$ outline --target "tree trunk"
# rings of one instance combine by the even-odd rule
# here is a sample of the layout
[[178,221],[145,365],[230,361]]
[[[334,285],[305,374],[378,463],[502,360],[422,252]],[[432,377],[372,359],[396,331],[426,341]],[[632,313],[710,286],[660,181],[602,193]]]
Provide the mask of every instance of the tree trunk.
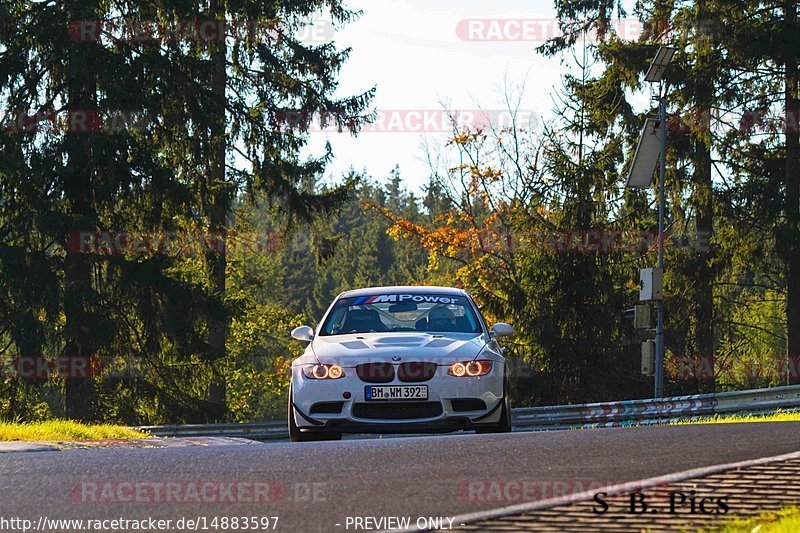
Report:
[[[226,220],[230,210],[230,199],[225,177],[225,164],[226,146],[225,129],[226,46],[223,38],[214,43],[211,55],[212,71],[212,91],[220,106],[210,128],[212,152],[210,160],[210,182],[207,215],[212,246],[208,247],[205,252],[206,274],[208,278],[211,294],[222,301],[226,290],[226,247],[227,235]],[[212,408],[208,418],[219,421],[224,418],[226,411],[226,381],[215,362],[225,358],[228,332],[228,323],[227,316],[221,316],[213,311],[208,318],[208,359],[211,363],[212,377],[207,389],[207,400]],[[226,15],[220,3],[212,2],[211,13],[218,22],[222,25]],[[225,35],[221,30],[218,35]]]
[[[69,214],[77,226],[67,229],[83,231],[97,219],[92,203],[93,177],[93,161],[90,131],[83,129],[86,124],[86,111],[95,108],[96,86],[87,50],[79,44],[72,44],[68,76],[67,131],[65,135],[65,147],[67,162],[64,178],[64,190]],[[63,266],[64,281],[65,347],[62,355],[77,360],[83,360],[83,368],[89,368],[89,359],[93,353],[90,309],[92,289],[91,271],[92,267],[89,255],[67,248]],[[71,419],[89,421],[96,419],[95,407],[95,393],[92,381],[89,376],[66,376],[65,383],[65,400],[66,416]],[[76,21],[90,16],[75,16]]]
[[[694,139],[693,184],[693,194],[692,203],[695,210],[695,225],[696,229],[694,311],[695,338],[698,375],[700,388],[704,392],[713,392],[715,387],[714,362],[713,273],[711,265],[712,261],[712,249],[710,245],[713,227],[712,167],[710,135],[710,114],[713,103],[713,88],[709,70],[713,51],[706,35],[700,31],[696,38],[696,65],[702,77],[696,82],[696,92],[697,128]],[[699,22],[706,20],[705,1],[700,1],[697,5]]]
[[[800,199],[800,177],[798,165],[800,164],[800,132],[798,128],[798,66],[797,55],[786,46],[785,74],[786,146],[785,176],[786,182],[786,231],[783,249],[787,272],[786,284],[787,294],[786,301],[788,384],[800,384]],[[787,0],[785,12],[787,26],[792,28],[797,20],[797,8],[795,0]]]

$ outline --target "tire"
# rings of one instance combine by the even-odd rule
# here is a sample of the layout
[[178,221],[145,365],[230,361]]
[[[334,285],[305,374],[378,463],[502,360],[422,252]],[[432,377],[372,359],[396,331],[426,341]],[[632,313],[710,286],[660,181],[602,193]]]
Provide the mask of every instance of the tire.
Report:
[[294,416],[293,397],[290,384],[290,391],[288,403],[288,431],[291,442],[307,442],[328,441],[341,440],[342,436],[341,432],[301,432],[296,424]]
[[498,423],[490,425],[476,427],[476,434],[508,433],[512,431],[510,407],[510,401],[508,395],[508,379],[506,374],[504,379],[503,398],[503,403],[501,409],[501,415]]

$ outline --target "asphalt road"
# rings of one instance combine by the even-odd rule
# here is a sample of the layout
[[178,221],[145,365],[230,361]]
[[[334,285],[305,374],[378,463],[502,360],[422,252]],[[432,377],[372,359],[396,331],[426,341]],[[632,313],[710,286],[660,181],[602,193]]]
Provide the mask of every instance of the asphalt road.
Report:
[[206,531],[234,530],[233,526],[212,528],[212,517],[279,517],[276,531],[358,531],[395,524],[354,521],[356,517],[409,517],[412,525],[421,517],[446,517],[548,497],[705,466],[800,451],[800,423],[775,423],[624,428],[484,435],[458,435],[310,443],[269,443],[238,446],[155,449],[106,449],[0,454],[0,518],[57,519],[132,519],[161,518],[175,520],[207,517]]

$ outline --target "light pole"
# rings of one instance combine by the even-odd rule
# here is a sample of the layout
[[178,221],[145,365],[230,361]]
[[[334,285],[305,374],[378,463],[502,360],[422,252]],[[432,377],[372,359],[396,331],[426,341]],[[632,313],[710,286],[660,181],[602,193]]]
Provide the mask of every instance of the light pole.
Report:
[[654,349],[648,340],[642,347],[643,362],[642,367],[645,374],[654,376],[654,397],[658,398],[663,397],[664,354],[665,350],[663,332],[663,296],[664,240],[666,145],[667,126],[666,103],[667,85],[663,78],[666,69],[676,51],[674,47],[661,45],[644,78],[649,83],[660,83],[658,90],[658,119],[646,118],[628,173],[626,187],[637,188],[651,188],[656,165],[659,162],[658,199],[658,268],[641,269],[640,278],[642,285],[640,301],[656,301],[657,309],[656,337]]
[[[659,171],[658,240],[658,270],[663,273],[664,253],[665,186],[667,121],[666,108],[666,95],[667,85],[663,78],[666,68],[677,50],[673,47],[667,46],[660,46],[654,59],[645,76],[645,81],[653,83],[660,83],[658,99],[659,107],[660,159]],[[663,332],[663,298],[657,301],[657,323],[656,327],[654,383],[655,392],[654,398],[663,398],[664,358],[665,350]]]
[[[661,131],[660,148],[659,190],[658,225],[658,268],[663,274],[664,246],[664,222],[665,200],[665,163],[666,141],[666,112],[665,95],[662,91],[659,100],[659,118]],[[663,326],[663,298],[657,301],[656,350],[656,357],[654,374],[655,390],[654,398],[663,398],[664,349]]]

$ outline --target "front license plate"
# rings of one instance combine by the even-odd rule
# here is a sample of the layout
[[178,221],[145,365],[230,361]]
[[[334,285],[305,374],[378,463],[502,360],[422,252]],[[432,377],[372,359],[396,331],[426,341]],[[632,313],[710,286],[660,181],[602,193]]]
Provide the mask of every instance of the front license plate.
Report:
[[428,390],[426,385],[419,385],[415,386],[369,386],[365,387],[365,396],[367,401],[380,400],[427,400],[428,396]]

